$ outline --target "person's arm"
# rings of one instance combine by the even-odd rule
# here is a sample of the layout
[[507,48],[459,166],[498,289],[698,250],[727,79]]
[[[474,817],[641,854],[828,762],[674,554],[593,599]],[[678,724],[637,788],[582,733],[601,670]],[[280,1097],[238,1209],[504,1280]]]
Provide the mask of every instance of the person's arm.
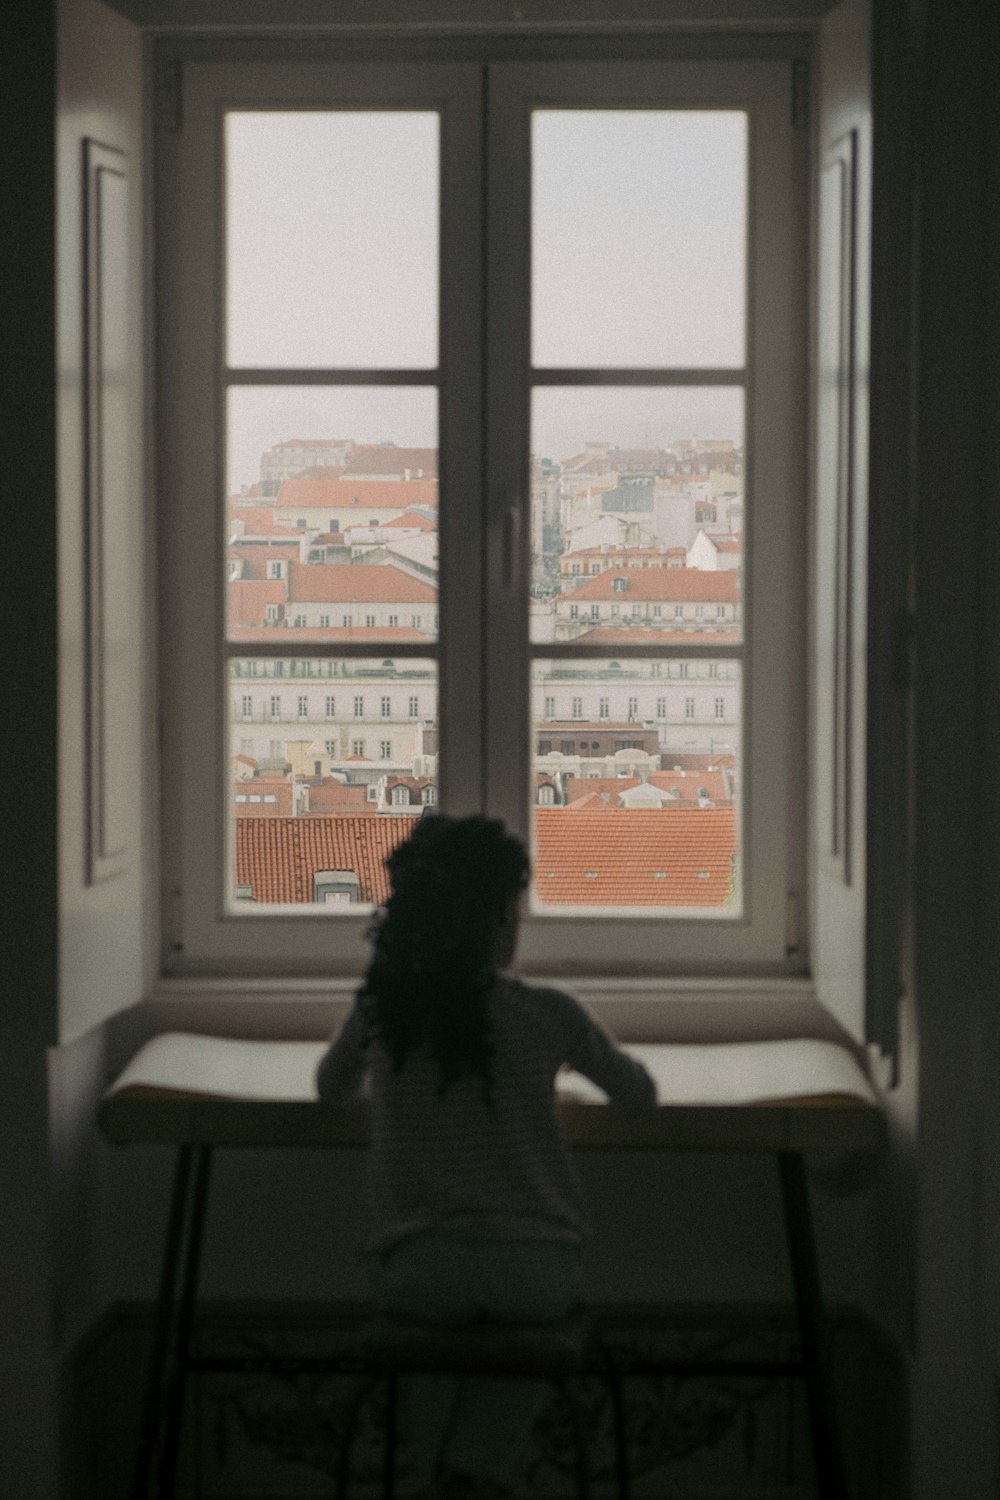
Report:
[[658,1101],[655,1082],[645,1067],[622,1051],[611,1034],[590,1015],[578,1001],[560,992],[549,992],[557,997],[556,1008],[564,1040],[564,1062],[590,1080],[606,1093],[611,1104],[619,1108],[638,1111],[654,1109]]
[[316,1084],[320,1100],[333,1103],[346,1103],[361,1096],[365,1070],[365,1058],[362,1044],[363,1036],[362,1020],[359,1007],[355,1004],[341,1030],[337,1033],[317,1067]]

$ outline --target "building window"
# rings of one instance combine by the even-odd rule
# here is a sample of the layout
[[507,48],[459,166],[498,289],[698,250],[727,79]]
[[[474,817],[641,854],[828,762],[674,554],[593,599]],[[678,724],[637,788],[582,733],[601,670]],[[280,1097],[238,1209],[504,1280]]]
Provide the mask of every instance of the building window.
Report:
[[689,696],[684,699],[684,717],[689,720],[695,718],[695,697]]
[[538,803],[541,805],[553,805],[555,801],[555,793],[552,784],[544,784],[539,788],[538,795]]
[[722,720],[725,716],[725,701],[724,697],[718,696],[714,698],[714,718]]
[[658,697],[656,700],[656,717],[660,720],[665,720],[667,715],[666,706],[666,697]]
[[308,698],[305,696],[299,696],[297,700],[297,710],[299,718],[307,717],[309,708],[308,703]]
[[329,739],[325,741],[325,749],[329,757],[334,757],[338,754],[337,741]]
[[336,713],[336,701],[334,695],[327,695],[325,699],[325,711],[326,717],[331,718],[335,717]]
[[387,620],[388,626],[391,628],[397,627],[399,623],[399,617],[395,614],[390,614]]
[[252,697],[248,695],[244,695],[241,699],[241,714],[244,718],[252,716],[253,708],[253,704]]
[[700,620],[704,618],[704,607],[701,603],[695,606],[695,618]]
[[390,696],[382,696],[380,702],[381,717],[389,717],[391,710]]
[[380,743],[380,758],[385,759],[391,759],[392,753],[392,742],[389,740],[382,740]]
[[435,785],[428,783],[422,790],[421,796],[423,804],[427,806],[435,805],[437,800]]
[[417,696],[411,695],[408,702],[408,715],[412,718],[419,717],[419,700]]
[[281,717],[281,700],[280,696],[275,695],[270,698],[270,718],[276,719]]
[[408,788],[404,785],[398,784],[392,788],[391,799],[392,804],[398,806],[409,805],[410,799]]
[[608,697],[601,697],[599,700],[599,718],[604,719],[608,719],[610,715],[610,701]]
[[555,701],[554,696],[549,695],[544,698],[544,718],[551,719],[555,717]]
[[[731,704],[740,786],[754,787],[754,802],[741,805],[737,894],[711,924],[663,908],[669,923],[599,906],[583,931],[537,887],[524,939],[524,963],[656,973],[658,963],[788,968],[774,908],[798,856],[787,830],[802,825],[795,808],[773,833],[763,821],[804,754],[802,732],[784,733],[801,699],[799,579],[783,577],[792,527],[803,483],[805,437],[786,387],[804,390],[805,301],[795,277],[809,187],[788,113],[789,57],[571,58],[556,37],[533,62],[530,41],[494,71],[425,46],[420,60],[343,59],[323,70],[266,46],[252,62],[225,47],[181,70],[183,143],[156,160],[166,243],[156,279],[163,383],[164,506],[170,575],[193,584],[169,593],[161,635],[171,656],[165,776],[183,832],[164,886],[183,890],[187,930],[177,970],[222,972],[249,952],[271,969],[285,950],[298,968],[322,970],[330,955],[329,924],[292,920],[254,924],[251,901],[229,925],[222,920],[236,884],[225,821],[207,807],[229,808],[217,704],[200,685],[221,679],[214,652],[224,605],[225,557],[216,556],[218,474],[230,495],[258,478],[232,470],[255,403],[291,411],[363,384],[389,416],[346,436],[363,443],[418,443],[405,412],[419,410],[442,482],[441,621],[420,640],[401,638],[397,677],[420,677],[424,660],[441,669],[440,714],[433,694],[410,694],[411,720],[424,708],[417,775],[437,774],[444,808],[483,807],[532,836],[532,757],[546,681],[564,681],[575,720],[593,712],[611,668],[600,656],[602,630],[582,631],[615,606],[635,623],[616,632],[626,681],[650,683],[654,651],[670,667],[682,648],[662,617],[684,620],[684,603],[644,608],[651,571],[622,565],[622,549],[660,546],[670,500],[643,470],[609,472],[615,501],[565,497],[588,526],[603,506],[619,519],[562,548],[613,547],[577,602],[559,598],[559,465],[581,457],[591,439],[633,448],[644,428],[692,472],[709,461],[705,435],[748,457],[748,491],[767,507],[767,536],[750,536],[740,583],[756,645],[750,662],[736,622],[722,652],[741,676]],[[392,247],[408,274],[396,279],[370,249],[363,209],[342,227],[358,262],[379,285],[367,300],[285,244],[280,265],[268,265],[267,184],[259,165],[291,121],[301,139],[354,141],[337,159],[408,209],[393,220]],[[358,584],[383,571],[398,603],[359,603],[359,621],[405,620],[423,634],[436,612],[423,563],[368,568],[359,561]],[[386,646],[376,640],[302,641],[321,675],[345,679],[357,720],[365,710],[349,685]],[[336,221],[341,178],[317,176],[305,148],[282,156],[303,207]],[[221,642],[220,658],[274,663],[279,632],[247,629]],[[670,214],[670,233],[694,269],[663,275],[651,206]],[[689,138],[711,130],[725,177],[700,176]],[[548,513],[532,517],[528,457],[553,453],[558,463],[536,492]],[[691,305],[711,249],[713,317],[682,318]],[[362,947],[346,917],[339,971],[354,972]],[[557,184],[578,210],[570,236],[554,211]],[[482,516],[466,503],[484,472],[491,476]],[[287,566],[319,594],[321,566]],[[270,446],[309,430],[290,414],[287,434],[267,429]],[[635,721],[657,700],[638,693],[625,701]],[[657,736],[635,724],[638,753],[654,754]],[[754,329],[767,328],[766,360],[746,345]],[[740,714],[765,678],[764,712]],[[322,605],[352,631],[352,605]],[[379,694],[376,661],[369,676],[369,709]],[[539,538],[545,553],[532,566],[528,539]],[[316,620],[313,601],[287,606]],[[412,304],[396,307],[398,279]],[[335,519],[311,513],[312,530]],[[766,508],[745,507],[749,526]]]

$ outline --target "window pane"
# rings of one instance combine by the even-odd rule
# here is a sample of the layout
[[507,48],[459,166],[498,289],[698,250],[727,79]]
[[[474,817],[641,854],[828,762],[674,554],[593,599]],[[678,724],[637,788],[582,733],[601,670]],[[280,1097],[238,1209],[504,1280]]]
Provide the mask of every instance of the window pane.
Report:
[[225,529],[229,640],[249,641],[278,640],[391,642],[433,640],[437,633],[438,596],[436,391],[425,388],[316,388],[232,387],[229,392],[227,513]]
[[438,279],[439,118],[436,112],[230,112],[226,118],[226,219],[227,359],[231,366],[432,367],[437,363]]
[[720,660],[620,660],[535,661],[533,671],[533,801],[535,805],[534,898],[536,907],[588,906],[619,914],[623,908],[691,908],[708,915],[736,916],[741,910],[739,855],[741,736],[741,673],[738,661]]
[[229,690],[231,821],[235,870],[233,899],[241,910],[245,903],[348,905],[382,902],[388,894],[383,858],[411,829],[425,807],[437,805],[437,687],[435,666],[431,661],[259,659],[249,657],[230,661]]
[[742,630],[743,480],[743,393],[739,388],[538,388],[533,392],[531,483],[532,599],[531,637],[536,642],[579,639],[610,644],[689,635],[705,644],[739,641]]
[[744,361],[747,176],[747,116],[741,111],[539,110],[532,117],[532,347],[535,366],[622,366],[739,367]]

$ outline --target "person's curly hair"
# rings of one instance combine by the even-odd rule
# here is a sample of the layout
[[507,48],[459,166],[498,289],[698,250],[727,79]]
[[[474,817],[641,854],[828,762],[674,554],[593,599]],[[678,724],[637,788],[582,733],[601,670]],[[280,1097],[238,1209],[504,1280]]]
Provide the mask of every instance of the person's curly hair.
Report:
[[438,814],[422,817],[410,838],[400,844],[386,860],[392,893],[373,926],[374,950],[358,995],[367,1041],[379,1040],[397,1073],[414,1047],[426,1044],[439,1068],[439,1098],[464,1075],[481,1077],[488,1101],[492,1090],[492,1051],[488,1001],[496,979],[496,942],[501,925],[528,878],[529,862],[525,847],[499,820]]

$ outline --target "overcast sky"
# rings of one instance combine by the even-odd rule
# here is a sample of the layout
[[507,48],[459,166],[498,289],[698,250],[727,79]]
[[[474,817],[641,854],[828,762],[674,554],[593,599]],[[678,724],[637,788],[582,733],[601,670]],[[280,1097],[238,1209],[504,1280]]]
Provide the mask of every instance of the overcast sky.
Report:
[[[536,111],[533,138],[533,356],[537,364],[735,366],[742,364],[746,129],[740,112]],[[426,368],[437,360],[438,117],[433,112],[231,113],[227,127],[227,242],[228,358],[233,365]],[[399,388],[275,387],[231,392],[228,476],[231,490],[260,479],[260,453],[282,439],[330,437],[421,446],[437,443],[434,391]],[[742,397],[738,389],[583,389],[538,391],[533,412],[532,450],[547,457],[566,458],[591,439],[631,446],[655,445],[686,436],[742,438]]]

